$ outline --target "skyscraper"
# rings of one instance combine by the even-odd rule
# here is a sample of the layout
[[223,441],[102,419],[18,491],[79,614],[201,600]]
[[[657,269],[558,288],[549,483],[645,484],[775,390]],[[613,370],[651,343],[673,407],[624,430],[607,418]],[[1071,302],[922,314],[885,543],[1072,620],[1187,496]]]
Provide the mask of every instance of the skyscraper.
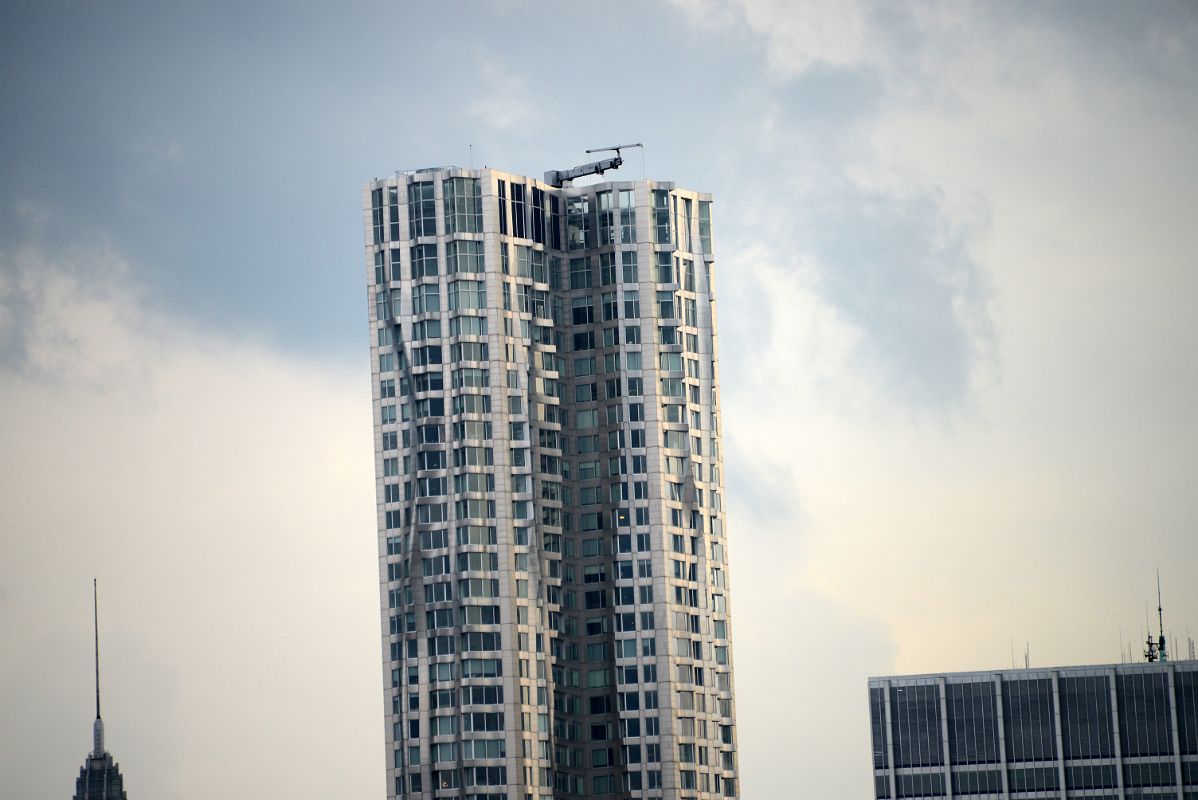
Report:
[[446,167],[406,172],[368,183],[364,195],[372,366],[390,797],[436,796],[515,800],[615,795],[632,798],[709,798],[738,796],[715,326],[710,196],[646,180],[563,187],[503,172]]
[[1198,800],[1198,661],[1164,662],[875,678],[868,680],[876,798],[948,798],[966,796],[1002,798],[1166,798]]
[[[104,727],[101,715],[99,679],[98,616],[98,602],[94,607],[95,656],[96,698],[96,717],[93,724],[93,750],[88,754],[77,778],[74,800],[127,800],[127,795],[123,787],[123,778],[111,754],[107,752],[104,742]],[[97,593],[94,581],[93,588],[95,602]]]

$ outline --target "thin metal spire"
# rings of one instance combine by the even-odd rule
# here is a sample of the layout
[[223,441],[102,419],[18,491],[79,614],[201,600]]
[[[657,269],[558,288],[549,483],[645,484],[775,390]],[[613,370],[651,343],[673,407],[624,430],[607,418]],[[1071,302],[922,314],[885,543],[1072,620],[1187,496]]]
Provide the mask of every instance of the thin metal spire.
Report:
[[1158,604],[1158,614],[1159,632],[1158,645],[1159,659],[1162,661],[1167,661],[1166,640],[1163,631],[1163,611],[1161,597],[1161,589],[1159,569],[1158,567],[1157,572]]
[[104,742],[104,726],[101,718],[100,699],[99,665],[98,626],[98,597],[97,580],[93,578],[93,612],[95,656],[96,702],[96,718],[93,724],[93,755],[98,758],[105,754]]
[[93,605],[94,627],[95,663],[96,715],[97,720],[101,718],[100,695],[99,670],[98,624],[98,596],[97,579],[93,578]]

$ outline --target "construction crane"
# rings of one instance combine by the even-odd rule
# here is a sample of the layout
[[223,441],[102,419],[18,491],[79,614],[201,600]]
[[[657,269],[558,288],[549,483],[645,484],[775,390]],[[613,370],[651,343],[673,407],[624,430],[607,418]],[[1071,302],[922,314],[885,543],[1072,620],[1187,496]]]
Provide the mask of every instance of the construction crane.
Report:
[[624,162],[620,154],[621,149],[643,147],[642,143],[634,143],[586,150],[587,154],[605,152],[615,152],[615,156],[564,170],[549,170],[544,173],[544,181],[553,187],[561,188],[577,178],[593,174],[601,174],[607,170],[619,168]]

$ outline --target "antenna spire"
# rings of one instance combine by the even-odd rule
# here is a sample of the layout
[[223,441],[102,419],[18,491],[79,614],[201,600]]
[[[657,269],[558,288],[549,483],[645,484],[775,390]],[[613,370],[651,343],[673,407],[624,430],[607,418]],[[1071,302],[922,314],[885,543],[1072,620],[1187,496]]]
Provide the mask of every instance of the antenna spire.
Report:
[[93,611],[95,658],[96,704],[96,717],[93,727],[93,755],[98,758],[104,754],[104,729],[101,717],[99,671],[98,618],[98,595],[97,580],[93,578]]
[[1158,611],[1159,635],[1158,642],[1159,660],[1163,662],[1167,661],[1166,640],[1163,631],[1163,611],[1161,597],[1161,590],[1159,569],[1158,567],[1157,572],[1158,606]]
[[98,584],[97,579],[93,578],[93,600],[94,634],[95,660],[95,679],[96,701],[96,718],[101,719],[99,672],[98,622]]

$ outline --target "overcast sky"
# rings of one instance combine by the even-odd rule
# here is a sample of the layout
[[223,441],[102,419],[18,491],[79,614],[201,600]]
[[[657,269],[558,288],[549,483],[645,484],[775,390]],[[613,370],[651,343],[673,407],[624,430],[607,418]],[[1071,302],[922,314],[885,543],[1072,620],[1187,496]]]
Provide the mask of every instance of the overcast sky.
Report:
[[[747,0],[599,3],[6,2],[0,13],[0,784],[8,797],[66,798],[91,741],[90,578],[99,577],[107,739],[133,798],[381,798],[385,791],[361,184],[393,170],[447,164],[482,164],[531,175],[584,162],[586,147],[642,141],[646,176],[714,194],[740,753],[745,798],[869,798],[867,675],[1006,667],[1029,646],[1033,666],[1119,661],[1120,641],[1140,643],[1159,565],[1169,631],[1198,637],[1198,157],[1198,11],[1192,3],[873,4]],[[635,150],[619,177],[642,177]]]

